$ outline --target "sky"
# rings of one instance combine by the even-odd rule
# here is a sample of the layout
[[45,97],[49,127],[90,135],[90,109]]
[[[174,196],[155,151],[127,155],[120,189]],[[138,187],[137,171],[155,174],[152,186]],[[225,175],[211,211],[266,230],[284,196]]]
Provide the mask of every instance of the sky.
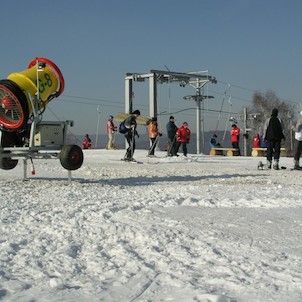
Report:
[[70,182],[59,160],[49,159],[34,159],[35,175],[31,174],[32,166],[28,160],[26,181],[24,181],[22,159],[13,170],[0,170],[0,296],[1,302],[101,302],[143,302],[147,301],[202,302],[300,302],[302,298],[302,225],[301,218],[302,210],[301,171],[290,171],[293,165],[292,158],[280,157],[280,165],[287,166],[285,170],[257,170],[258,161],[265,158],[198,155],[189,153],[187,157],[166,157],[165,152],[156,150],[156,158],[146,157],[147,150],[135,149],[134,157],[142,164],[128,163],[120,160],[126,150],[84,149],[84,163],[78,170],[72,171]]
[[[299,112],[302,102],[300,92],[301,66],[300,62],[301,44],[300,30],[302,27],[300,15],[302,4],[300,0],[233,0],[229,1],[219,0],[212,1],[194,0],[183,1],[161,0],[148,1],[124,0],[101,1],[97,0],[82,1],[76,0],[54,1],[36,0],[21,1],[13,0],[2,3],[1,10],[2,41],[0,64],[0,78],[5,79],[11,72],[20,72],[26,69],[29,62],[36,57],[44,57],[50,59],[60,68],[65,80],[65,89],[62,95],[49,104],[43,118],[47,120],[74,120],[73,134],[86,134],[105,133],[105,124],[108,116],[125,111],[125,76],[127,72],[149,73],[150,69],[167,70],[181,72],[204,71],[218,80],[217,84],[208,83],[205,87],[202,94],[215,97],[203,102],[203,126],[205,131],[210,131],[220,128],[230,127],[229,121],[230,113],[239,119],[242,108],[251,106],[252,95],[256,91],[265,92],[272,89],[281,100],[292,102]],[[196,127],[196,113],[194,101],[183,100],[184,96],[195,94],[195,88],[189,85],[184,88],[175,83],[158,85],[158,112],[164,112],[159,118],[160,126],[164,129],[170,115],[174,115],[179,126],[185,120],[194,133]],[[149,116],[148,83],[134,83],[134,109],[140,109],[143,116]]]

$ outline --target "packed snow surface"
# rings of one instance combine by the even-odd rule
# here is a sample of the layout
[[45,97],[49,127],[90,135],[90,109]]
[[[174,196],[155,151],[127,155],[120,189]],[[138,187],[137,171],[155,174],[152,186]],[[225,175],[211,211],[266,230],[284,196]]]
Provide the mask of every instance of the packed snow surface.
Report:
[[27,180],[23,180],[23,165],[21,160],[16,168],[8,171],[0,170],[0,301],[35,302],[155,301],[198,301],[202,302],[277,301],[302,301],[302,171],[290,171],[293,164],[292,158],[281,158],[280,164],[288,168],[284,170],[257,170],[258,161],[264,158],[193,155],[166,158],[164,152],[156,151],[157,158],[147,158],[147,150],[136,150],[135,158],[142,163],[134,164],[121,161],[125,151],[85,150],[83,167],[71,173],[71,180],[58,159],[34,160],[36,174],[31,176],[31,166],[28,162]]

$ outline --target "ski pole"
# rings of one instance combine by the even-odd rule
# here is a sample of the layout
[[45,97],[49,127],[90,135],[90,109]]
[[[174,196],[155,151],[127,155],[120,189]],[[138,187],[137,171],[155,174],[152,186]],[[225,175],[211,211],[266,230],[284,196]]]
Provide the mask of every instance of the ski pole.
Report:
[[159,138],[159,134],[153,142],[148,152],[148,156],[150,156],[151,152],[152,152],[153,148],[155,149],[156,144]]
[[134,144],[135,134],[135,130],[133,127],[132,131],[131,144],[130,148],[131,146],[131,160],[133,160],[134,148]]

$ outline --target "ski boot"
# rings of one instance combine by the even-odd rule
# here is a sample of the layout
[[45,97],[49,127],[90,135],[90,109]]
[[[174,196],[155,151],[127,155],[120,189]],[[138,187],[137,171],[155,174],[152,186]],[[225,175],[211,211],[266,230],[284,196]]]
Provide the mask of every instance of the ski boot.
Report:
[[280,169],[279,166],[279,160],[274,160],[273,169],[275,170],[279,170]]
[[259,161],[258,166],[258,168],[257,166],[258,170],[263,170],[264,169],[264,165],[262,161]]
[[302,170],[302,167],[300,166],[299,165],[299,160],[295,160],[294,163],[294,168],[292,169],[297,170]]
[[270,169],[272,168],[272,161],[271,160],[267,160],[267,168]]

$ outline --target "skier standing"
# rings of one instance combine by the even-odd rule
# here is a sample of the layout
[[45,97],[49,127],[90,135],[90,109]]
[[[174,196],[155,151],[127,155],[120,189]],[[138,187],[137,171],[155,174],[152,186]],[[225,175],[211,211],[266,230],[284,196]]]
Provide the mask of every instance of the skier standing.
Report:
[[150,122],[148,128],[148,132],[149,138],[151,142],[151,144],[148,155],[152,157],[153,156],[154,156],[155,149],[158,141],[159,136],[163,135],[158,131],[157,117],[153,117]]
[[281,144],[281,140],[286,138],[285,137],[283,133],[283,124],[281,120],[278,116],[278,109],[274,108],[272,111],[271,117],[267,119],[264,125],[264,138],[267,142],[267,165],[270,170],[272,166],[272,160],[274,157],[274,162],[273,167],[275,170],[279,170],[279,164]]
[[177,153],[178,149],[177,148],[176,136],[176,132],[178,128],[175,124],[173,116],[170,116],[169,121],[166,126],[167,134],[169,142],[168,153],[167,155],[170,156],[178,156]]
[[114,144],[115,140],[115,132],[117,131],[117,127],[114,124],[113,120],[113,116],[111,115],[110,115],[107,121],[106,128],[107,133],[108,137],[108,143],[106,147],[106,149],[111,150],[115,150],[116,148]]
[[127,129],[127,130],[124,134],[128,144],[128,147],[125,154],[124,159],[126,161],[134,161],[133,157],[135,150],[135,136],[139,137],[139,136],[136,129],[137,128],[137,124],[136,119],[140,114],[140,112],[139,110],[135,110],[131,115],[124,120],[124,124]]
[[180,145],[182,145],[183,155],[186,156],[187,156],[187,145],[190,141],[191,132],[188,128],[188,123],[186,122],[184,122],[181,127],[177,130],[176,134],[177,140],[177,150],[179,149]]

